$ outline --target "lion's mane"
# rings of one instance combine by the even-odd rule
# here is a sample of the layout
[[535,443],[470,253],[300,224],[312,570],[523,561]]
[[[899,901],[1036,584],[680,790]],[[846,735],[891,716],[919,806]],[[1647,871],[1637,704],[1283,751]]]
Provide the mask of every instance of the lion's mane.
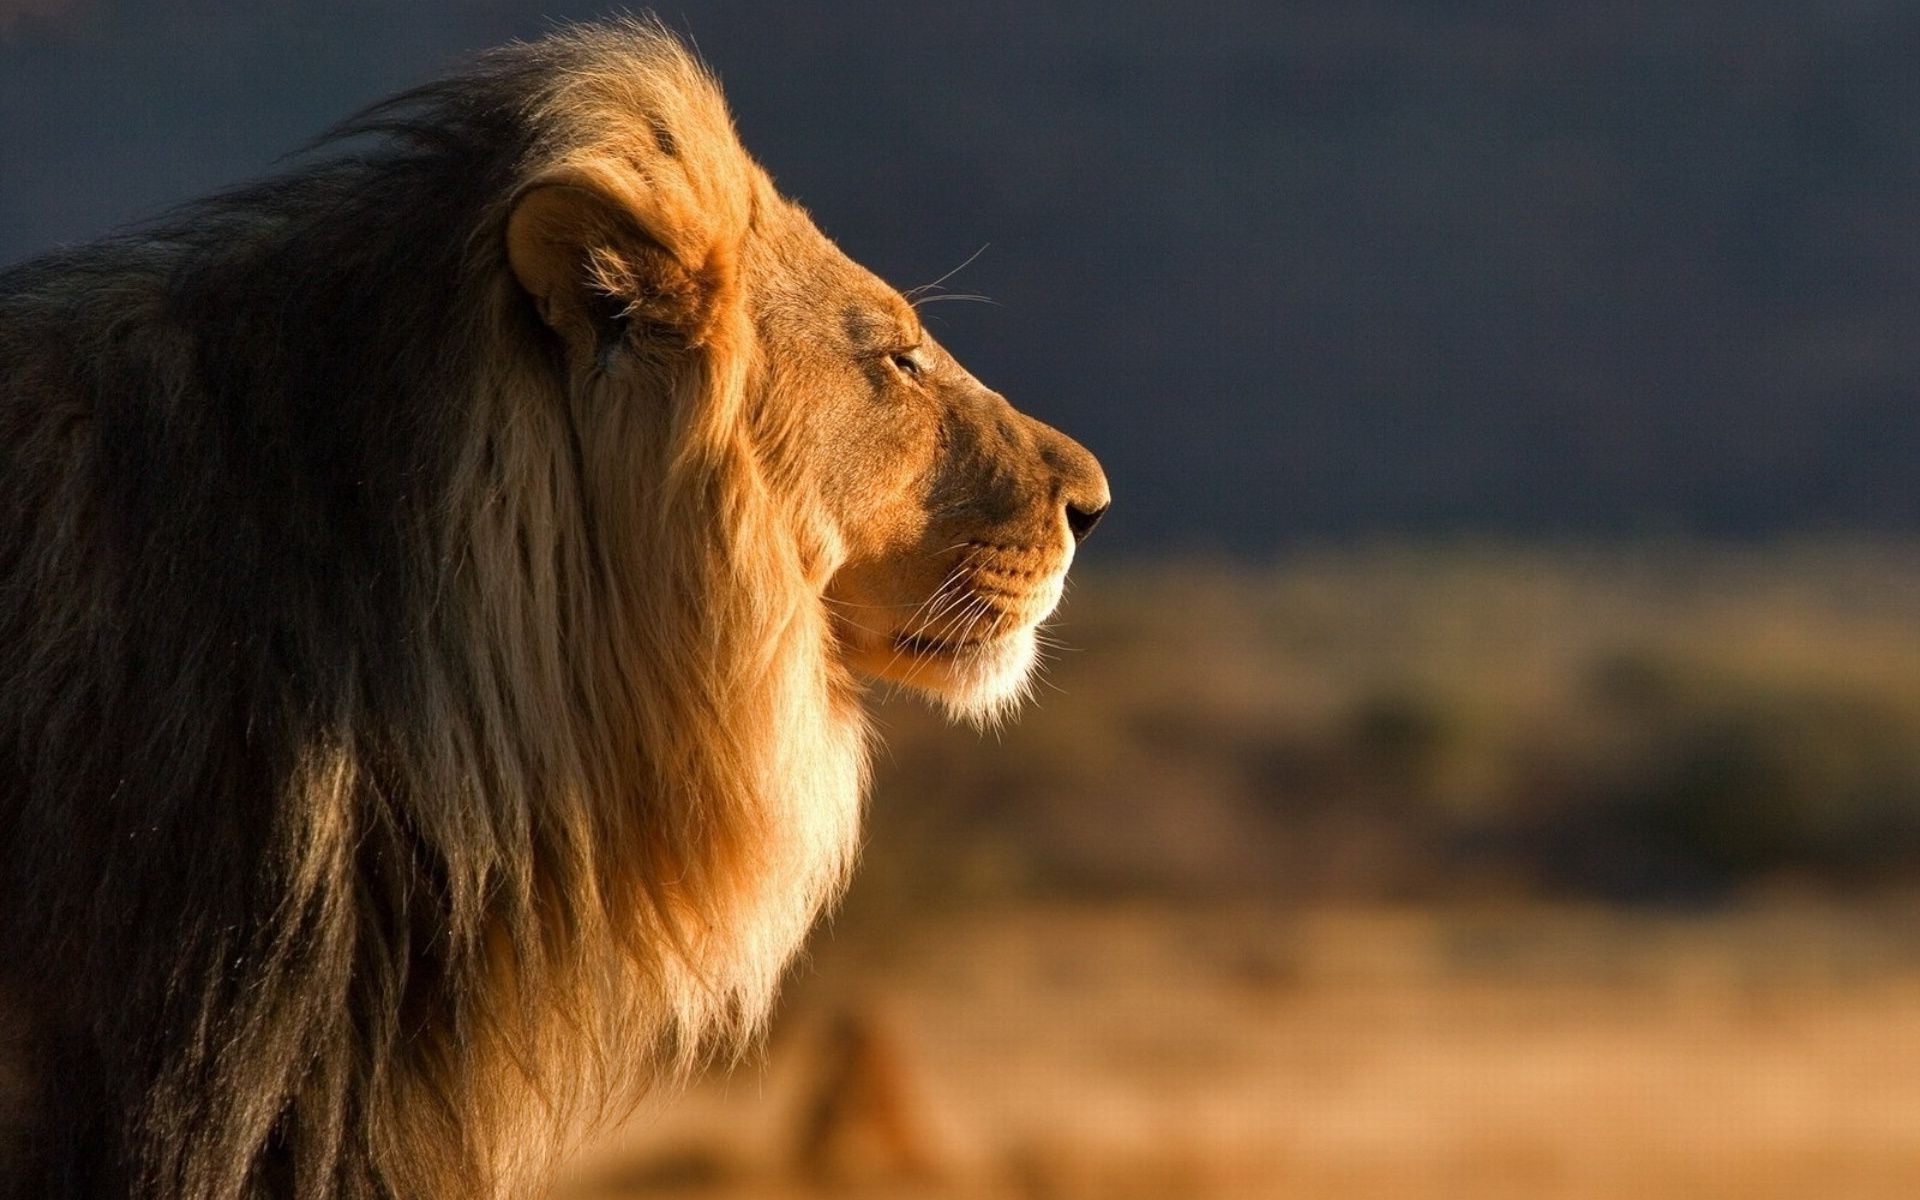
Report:
[[[17,1106],[0,1192],[22,1197],[495,1196],[533,1189],[565,1138],[664,1070],[753,1029],[807,924],[843,878],[857,821],[864,737],[809,576],[806,464],[779,461],[778,415],[746,411],[754,352],[728,266],[759,180],[710,79],[673,39],[648,25],[575,31],[491,56],[469,73],[386,102],[337,131],[308,165],[112,240],[26,263],[0,275],[0,1011],[19,1046],[0,1071]],[[703,239],[714,304],[697,337],[652,363],[644,402],[613,403],[568,376],[505,258],[503,224],[526,180],[611,163],[661,187],[668,235]]]

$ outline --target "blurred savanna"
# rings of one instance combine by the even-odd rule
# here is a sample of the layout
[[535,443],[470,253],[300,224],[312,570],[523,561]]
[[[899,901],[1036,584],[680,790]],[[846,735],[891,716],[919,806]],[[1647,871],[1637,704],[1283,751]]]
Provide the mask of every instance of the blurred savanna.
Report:
[[1091,571],[1069,595],[1040,702],[986,744],[902,700],[882,712],[888,744],[870,813],[873,833],[855,890],[791,987],[767,1054],[647,1110],[582,1166],[570,1195],[1143,1197],[1898,1197],[1920,1186],[1920,1019],[1920,625],[1920,555],[1904,544],[1808,542],[1729,548],[1671,542],[1544,548],[1490,541],[1306,549],[1265,568],[1195,561]]

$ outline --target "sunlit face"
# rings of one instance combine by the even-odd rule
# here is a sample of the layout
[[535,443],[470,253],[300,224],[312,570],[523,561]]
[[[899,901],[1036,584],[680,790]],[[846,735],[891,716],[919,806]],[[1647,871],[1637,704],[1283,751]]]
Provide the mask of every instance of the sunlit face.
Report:
[[830,518],[837,555],[825,592],[847,663],[865,675],[908,685],[941,699],[955,714],[991,718],[1018,700],[1036,660],[1036,628],[1057,606],[1074,549],[1109,505],[1108,485],[1094,456],[1065,435],[1013,409],[1004,398],[981,384],[930,337],[900,294],[842,255],[797,208],[784,205],[757,225],[748,258],[754,323],[768,364],[758,403],[794,457],[814,464],[817,498]]

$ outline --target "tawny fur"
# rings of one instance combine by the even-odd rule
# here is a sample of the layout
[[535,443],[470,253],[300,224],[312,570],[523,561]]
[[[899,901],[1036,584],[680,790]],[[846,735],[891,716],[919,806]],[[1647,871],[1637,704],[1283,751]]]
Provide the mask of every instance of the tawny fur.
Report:
[[[817,462],[836,429],[790,398],[830,382],[807,373],[826,332],[792,325],[830,291],[913,323],[896,296],[834,253],[741,150],[714,83],[674,40],[647,24],[565,32],[378,107],[337,132],[315,163],[136,232],[0,273],[0,1011],[0,1197],[503,1197],[535,1194],[572,1137],[627,1104],[648,1081],[753,1031],[808,924],[841,884],[852,856],[866,751],[848,649],[871,631],[833,615],[833,590],[875,571],[938,598],[987,567],[936,556],[924,539],[999,545],[1038,598],[994,618],[1021,637],[1052,607],[1069,550],[1057,471],[1067,444],[951,368],[984,433],[921,439],[1047,460],[987,509],[928,499],[961,474],[928,458],[898,480],[896,517],[856,529],[880,485],[823,481]],[[1074,446],[1077,486],[1105,502],[1096,467]]]

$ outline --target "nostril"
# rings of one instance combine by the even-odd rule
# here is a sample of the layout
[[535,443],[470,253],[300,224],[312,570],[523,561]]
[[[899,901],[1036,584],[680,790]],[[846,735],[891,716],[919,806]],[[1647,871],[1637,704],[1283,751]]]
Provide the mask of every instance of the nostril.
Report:
[[1067,503],[1065,511],[1070,530],[1076,542],[1084,541],[1108,510],[1111,503],[1101,503],[1096,506],[1082,506],[1072,503]]

